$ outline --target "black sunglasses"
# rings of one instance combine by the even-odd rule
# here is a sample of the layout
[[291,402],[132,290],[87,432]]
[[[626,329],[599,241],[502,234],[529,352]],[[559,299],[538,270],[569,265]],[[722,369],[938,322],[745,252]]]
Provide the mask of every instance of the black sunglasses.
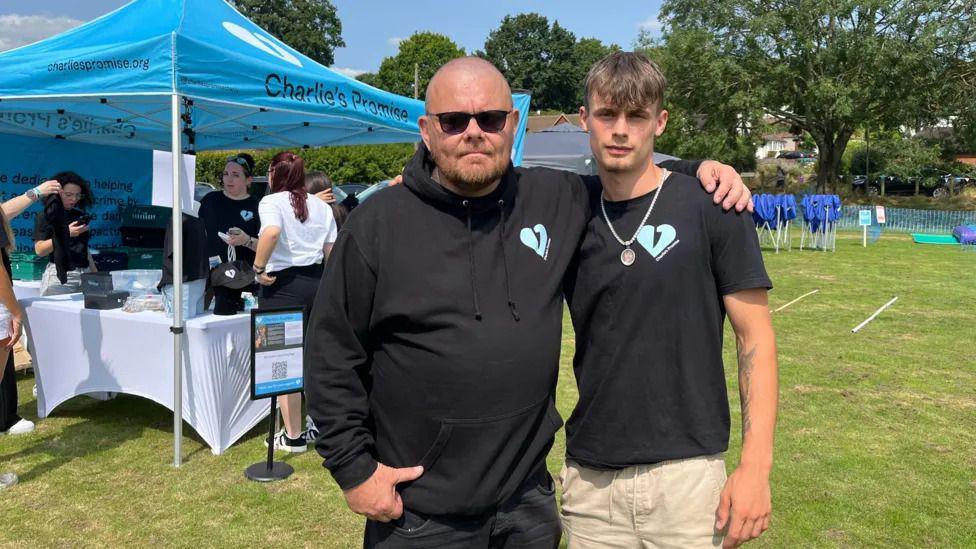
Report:
[[499,110],[489,110],[476,113],[458,112],[428,113],[429,116],[437,117],[442,131],[447,134],[452,135],[456,135],[465,132],[469,125],[471,119],[474,118],[482,131],[489,133],[497,133],[503,130],[506,124],[508,116],[511,111]]
[[244,171],[246,176],[251,176],[251,171],[248,162],[245,158],[238,156],[231,156],[226,159],[225,163],[235,163],[242,167]]

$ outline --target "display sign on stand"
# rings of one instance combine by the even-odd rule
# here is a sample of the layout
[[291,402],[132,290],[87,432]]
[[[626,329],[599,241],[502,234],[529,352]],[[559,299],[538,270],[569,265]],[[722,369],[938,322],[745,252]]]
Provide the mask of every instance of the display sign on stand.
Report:
[[266,482],[285,479],[293,473],[294,469],[286,463],[273,461],[274,438],[277,421],[277,396],[303,391],[303,368],[306,313],[303,307],[251,310],[251,400],[271,398],[271,408],[267,460],[249,466],[245,472],[247,478],[255,481]]
[[868,227],[872,224],[872,211],[869,209],[860,209],[859,212],[859,225],[862,226],[863,234],[862,246],[865,247],[867,246],[867,231]]

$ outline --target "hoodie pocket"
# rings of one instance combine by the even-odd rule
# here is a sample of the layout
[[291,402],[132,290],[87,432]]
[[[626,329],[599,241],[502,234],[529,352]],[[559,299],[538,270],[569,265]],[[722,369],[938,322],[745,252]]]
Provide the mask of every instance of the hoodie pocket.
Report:
[[563,422],[548,397],[542,402],[504,415],[474,419],[443,418],[436,439],[420,461],[426,472],[409,488],[432,505],[436,505],[436,514],[475,514],[497,504],[504,498],[510,496],[548,451],[553,437]]

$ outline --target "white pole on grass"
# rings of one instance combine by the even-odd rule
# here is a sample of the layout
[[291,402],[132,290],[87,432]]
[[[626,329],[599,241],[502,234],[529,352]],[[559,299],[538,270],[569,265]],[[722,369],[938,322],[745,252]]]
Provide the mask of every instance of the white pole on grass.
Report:
[[816,289],[803,295],[795,299],[776,309],[771,312],[778,312],[783,310],[793,304],[809,296],[819,292],[819,289]]
[[181,467],[182,417],[182,364],[183,332],[184,326],[182,305],[183,251],[182,218],[182,187],[181,183],[182,167],[182,150],[180,108],[180,96],[174,93],[171,97],[171,145],[173,178],[172,202],[173,288],[173,320],[172,324],[174,361],[173,368],[174,396],[173,400],[174,422],[174,467]]
[[828,251],[829,232],[829,225],[828,227],[829,219],[829,205],[825,209],[825,215],[824,220],[822,225],[823,233],[823,251],[826,252]]
[[897,301],[898,297],[894,296],[891,300],[881,307],[876,311],[869,317],[859,325],[852,329],[852,333],[856,333],[862,328],[876,318],[879,314],[885,310]]

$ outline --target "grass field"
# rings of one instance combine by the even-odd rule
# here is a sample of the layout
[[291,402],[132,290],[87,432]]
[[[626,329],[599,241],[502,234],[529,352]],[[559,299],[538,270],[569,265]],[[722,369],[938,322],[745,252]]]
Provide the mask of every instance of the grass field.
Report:
[[[781,402],[773,475],[774,523],[756,547],[976,547],[976,258],[976,254],[947,247],[913,245],[907,237],[889,236],[865,251],[856,234],[841,234],[836,255],[816,252],[765,254],[775,286],[769,300],[774,308],[817,287],[822,291],[773,316],[779,341]],[[171,467],[171,414],[162,407],[135,397],[122,396],[106,403],[79,397],[62,406],[30,435],[0,438],[0,471],[13,470],[22,483],[0,493],[0,546],[174,546],[197,547],[269,546],[361,547],[362,520],[346,510],[341,494],[313,453],[284,457],[297,471],[287,482],[263,486],[243,479],[244,467],[263,458],[263,423],[221,457],[213,456],[194,435],[185,438],[186,462],[178,471]],[[565,418],[577,399],[571,369],[573,335],[567,318],[558,401]],[[727,459],[730,469],[738,462],[738,406],[734,357],[728,332],[726,362],[733,409],[733,444]],[[31,376],[18,375],[22,416],[37,417]],[[895,294],[900,301],[857,335],[851,329]],[[564,440],[561,432],[548,463],[555,473],[562,465]]]

